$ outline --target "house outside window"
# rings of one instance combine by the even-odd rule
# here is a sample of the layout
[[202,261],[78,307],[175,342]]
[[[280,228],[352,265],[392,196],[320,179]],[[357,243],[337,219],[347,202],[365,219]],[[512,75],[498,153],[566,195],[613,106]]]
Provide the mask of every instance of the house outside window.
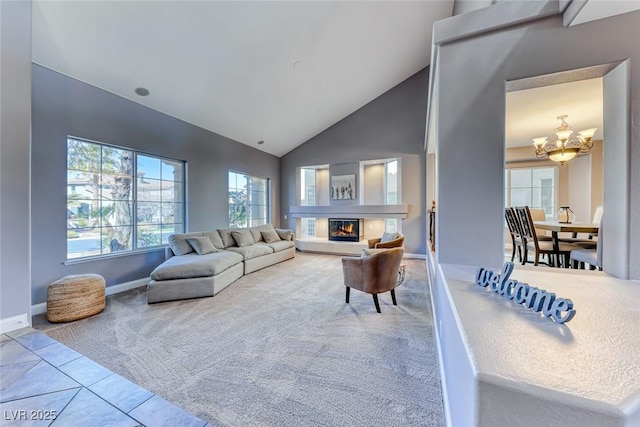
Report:
[[535,209],[543,209],[548,220],[552,220],[556,211],[557,179],[557,167],[530,167],[526,168],[510,168],[505,170],[505,201],[506,207],[515,206],[528,206]]
[[184,193],[185,169],[183,161],[159,157],[109,145],[70,137],[67,141],[67,260],[108,255],[156,247],[166,244],[170,234],[184,231]]
[[266,224],[270,221],[269,187],[270,183],[268,178],[254,177],[240,172],[229,171],[229,182],[228,186],[229,198],[229,227],[236,228],[246,228],[254,226]]

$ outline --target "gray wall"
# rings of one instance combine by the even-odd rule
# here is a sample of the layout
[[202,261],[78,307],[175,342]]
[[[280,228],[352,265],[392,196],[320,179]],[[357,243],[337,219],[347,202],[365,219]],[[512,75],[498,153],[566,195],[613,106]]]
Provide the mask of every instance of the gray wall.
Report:
[[30,306],[29,284],[30,280],[29,201],[29,165],[31,102],[31,2],[12,2],[0,1],[0,83],[1,87],[0,110],[0,287],[0,320],[22,315],[29,322]]
[[[409,205],[409,214],[407,219],[403,220],[403,231],[406,236],[405,246],[408,253],[426,253],[425,186],[425,163],[424,146],[428,69],[424,69],[400,84],[375,99],[344,119],[290,152],[281,158],[281,171],[282,193],[281,206],[283,215],[288,213],[289,206],[296,205],[296,167],[318,164],[329,164],[397,157],[401,159],[402,177],[402,203]],[[285,224],[291,228],[295,228],[295,219],[289,218]]]
[[[449,42],[444,42],[439,46],[437,70],[438,79],[437,160],[438,236],[436,257],[438,262],[494,266],[501,265],[503,258],[503,185],[505,109],[505,81],[618,62],[629,58],[631,64],[640,60],[640,11],[567,28],[563,27],[561,15]],[[631,189],[640,186],[640,72],[637,67],[629,72],[630,119],[626,129],[616,133],[606,127],[614,122],[605,122],[604,157],[607,162],[607,147],[616,136],[630,132],[629,156],[622,162],[630,162]],[[628,194],[630,218],[628,236],[640,236],[640,192],[631,190]],[[640,239],[626,237],[626,241],[615,242],[628,248],[631,261],[630,278],[640,278],[640,255]],[[444,34],[450,34],[455,25],[461,32],[468,26],[465,14],[441,22],[450,28],[441,28]],[[486,9],[496,13],[496,20],[506,2]],[[605,188],[605,213],[617,207],[607,205]],[[437,24],[433,39],[438,40]],[[605,104],[605,111],[613,106]]]
[[32,180],[33,191],[32,206],[32,292],[34,304],[45,301],[47,284],[67,274],[94,273],[103,274],[108,286],[146,277],[164,258],[163,250],[159,250],[103,260],[64,265],[66,254],[66,139],[68,135],[117,145],[153,154],[187,161],[187,227],[191,231],[228,227],[228,169],[272,179],[272,218],[275,225],[279,225],[279,158],[153,110],[133,102],[34,64],[33,69],[33,121]]

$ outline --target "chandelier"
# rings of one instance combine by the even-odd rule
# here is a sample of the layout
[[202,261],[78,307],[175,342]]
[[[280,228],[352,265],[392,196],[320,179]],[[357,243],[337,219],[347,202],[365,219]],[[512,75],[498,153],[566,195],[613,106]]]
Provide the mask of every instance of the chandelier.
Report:
[[569,126],[565,120],[569,115],[561,115],[556,118],[561,120],[561,125],[555,129],[555,134],[551,137],[543,137],[533,138],[533,142],[537,158],[547,158],[562,165],[580,154],[588,154],[593,146],[592,138],[597,128],[586,129],[578,132],[578,135],[573,135],[574,132],[571,126]]

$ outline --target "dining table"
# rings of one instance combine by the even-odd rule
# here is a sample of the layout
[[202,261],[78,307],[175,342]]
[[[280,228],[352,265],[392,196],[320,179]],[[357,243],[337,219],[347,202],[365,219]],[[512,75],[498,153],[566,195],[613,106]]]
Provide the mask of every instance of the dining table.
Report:
[[561,232],[582,233],[591,234],[598,234],[599,228],[599,224],[583,222],[573,222],[567,223],[556,221],[534,221],[533,223],[536,229],[542,229],[552,231],[552,238],[555,254],[559,253],[559,242],[558,233]]

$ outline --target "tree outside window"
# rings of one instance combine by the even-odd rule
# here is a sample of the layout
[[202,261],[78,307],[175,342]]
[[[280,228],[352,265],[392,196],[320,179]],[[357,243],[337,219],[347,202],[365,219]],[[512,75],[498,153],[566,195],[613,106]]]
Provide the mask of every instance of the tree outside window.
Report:
[[140,154],[134,151],[68,137],[67,146],[67,259],[97,256],[166,244],[169,233],[184,231],[183,219],[184,205],[183,189],[184,181],[184,162]]

